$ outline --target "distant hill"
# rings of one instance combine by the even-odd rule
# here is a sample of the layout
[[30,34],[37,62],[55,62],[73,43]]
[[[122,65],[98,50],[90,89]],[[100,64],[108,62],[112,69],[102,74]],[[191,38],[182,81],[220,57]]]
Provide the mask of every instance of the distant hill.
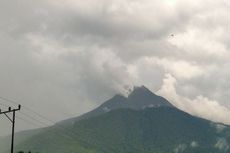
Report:
[[136,87],[128,97],[117,95],[100,106],[96,109],[82,116],[63,121],[55,125],[30,136],[22,141],[16,146],[16,150],[21,150],[44,153],[230,153],[230,127],[226,125],[214,123],[210,121],[201,118],[195,117],[178,109],[173,106],[165,99],[154,94],[144,87]]

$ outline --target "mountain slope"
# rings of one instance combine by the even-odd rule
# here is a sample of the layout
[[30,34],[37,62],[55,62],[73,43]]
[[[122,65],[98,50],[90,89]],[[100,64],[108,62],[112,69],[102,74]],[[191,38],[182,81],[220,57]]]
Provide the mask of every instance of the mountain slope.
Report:
[[[35,136],[29,139],[17,146],[17,150],[29,150],[38,151],[44,153],[54,152],[57,153],[67,153],[71,152],[76,153],[86,152],[97,153],[141,153],[139,152],[148,153],[172,153],[176,152],[199,153],[207,153],[211,152],[220,153],[227,152],[227,147],[222,147],[230,142],[230,128],[226,126],[224,130],[220,132],[212,122],[200,118],[194,117],[175,108],[162,106],[157,108],[149,108],[142,110],[120,109],[112,111],[96,117],[94,117],[76,122],[72,127],[67,128],[63,131],[54,127],[43,133]],[[217,145],[220,139],[220,143],[227,142],[225,144]],[[56,134],[65,132],[64,136]]]
[[121,95],[116,95],[112,98],[104,103],[94,110],[79,117],[63,121],[51,127],[44,129],[38,131],[40,132],[33,131],[16,134],[16,138],[21,140],[16,146],[16,151],[20,150],[44,153],[141,153],[214,153],[230,153],[230,126],[219,124],[190,115],[176,108],[165,99],[152,93],[146,87],[142,86],[143,87],[135,87],[128,97],[125,97]]

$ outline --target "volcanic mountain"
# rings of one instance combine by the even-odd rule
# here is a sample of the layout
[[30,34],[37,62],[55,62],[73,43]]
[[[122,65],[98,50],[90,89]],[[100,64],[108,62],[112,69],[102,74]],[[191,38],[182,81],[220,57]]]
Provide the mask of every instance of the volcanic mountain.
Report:
[[[162,97],[156,95],[145,87],[141,87],[135,87],[128,97],[125,97],[121,95],[116,95],[112,98],[90,112],[78,117],[59,122],[53,126],[38,130],[28,136],[21,141],[16,146],[16,150],[29,151],[43,153],[230,153],[230,126],[213,122],[197,117],[191,115],[176,108],[172,104]],[[22,137],[22,133],[18,133],[15,138],[19,139]],[[33,131],[29,131],[31,134]]]

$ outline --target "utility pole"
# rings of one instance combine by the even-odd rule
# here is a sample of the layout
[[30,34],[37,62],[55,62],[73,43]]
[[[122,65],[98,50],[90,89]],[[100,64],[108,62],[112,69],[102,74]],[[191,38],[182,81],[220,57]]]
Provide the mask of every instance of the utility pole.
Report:
[[[15,121],[15,114],[17,110],[18,112],[21,108],[21,104],[20,106],[19,104],[17,109],[11,109],[11,107],[8,108],[8,111],[4,111],[2,112],[0,108],[0,115],[3,114],[9,119],[12,124],[12,132],[11,147],[11,153],[13,153],[14,149],[14,135]],[[9,113],[13,113],[12,118],[10,118],[7,114]]]

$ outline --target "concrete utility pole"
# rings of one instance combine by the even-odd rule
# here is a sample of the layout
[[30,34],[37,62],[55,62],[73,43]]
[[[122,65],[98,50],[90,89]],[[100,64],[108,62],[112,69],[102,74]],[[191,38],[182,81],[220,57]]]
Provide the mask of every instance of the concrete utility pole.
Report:
[[[11,109],[11,107],[8,108],[8,111],[4,111],[2,112],[0,108],[0,115],[3,114],[11,121],[12,125],[12,132],[11,147],[11,153],[13,153],[14,149],[14,135],[15,121],[15,114],[17,110],[18,112],[21,108],[21,104],[20,106],[19,104],[17,109]],[[13,115],[11,119],[7,114],[9,113],[13,113]]]

